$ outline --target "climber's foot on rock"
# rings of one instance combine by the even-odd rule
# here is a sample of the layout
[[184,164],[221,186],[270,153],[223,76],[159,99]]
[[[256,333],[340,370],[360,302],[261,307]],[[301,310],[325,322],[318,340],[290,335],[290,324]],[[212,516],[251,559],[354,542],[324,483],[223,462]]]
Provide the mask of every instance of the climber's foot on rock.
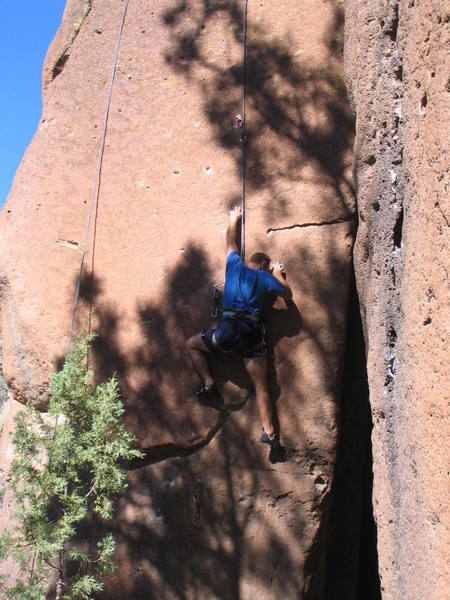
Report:
[[281,447],[280,441],[279,434],[275,432],[271,435],[270,435],[265,431],[263,426],[260,441],[263,443],[270,445],[272,449],[277,449]]
[[287,453],[285,448],[281,444],[279,434],[276,432],[271,436],[268,435],[266,431],[262,427],[262,432],[260,440],[261,442],[270,446],[269,461],[273,464],[282,462],[286,462],[287,458]]
[[218,409],[219,410],[225,410],[225,407],[221,398],[216,384],[212,383],[211,385],[207,386],[203,386],[196,392],[196,396],[203,405]]

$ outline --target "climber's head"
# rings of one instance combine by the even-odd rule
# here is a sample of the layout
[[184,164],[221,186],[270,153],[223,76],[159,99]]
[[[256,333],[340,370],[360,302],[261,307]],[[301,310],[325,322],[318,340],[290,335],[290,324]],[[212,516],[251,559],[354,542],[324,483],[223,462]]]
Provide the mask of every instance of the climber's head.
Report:
[[248,265],[251,268],[259,270],[269,270],[270,266],[270,257],[266,254],[262,252],[255,252],[250,258]]

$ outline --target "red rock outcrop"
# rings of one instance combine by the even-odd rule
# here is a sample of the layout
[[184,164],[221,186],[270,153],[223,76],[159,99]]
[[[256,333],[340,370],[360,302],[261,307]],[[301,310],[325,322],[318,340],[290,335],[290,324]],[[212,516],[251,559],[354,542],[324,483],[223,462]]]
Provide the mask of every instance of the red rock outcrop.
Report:
[[396,600],[400,598],[440,600],[448,597],[450,583],[448,565],[449,546],[448,475],[448,428],[449,370],[447,343],[449,331],[448,292],[449,246],[449,153],[448,134],[450,122],[449,97],[450,90],[449,69],[450,17],[448,4],[440,1],[389,1],[376,3],[348,0],[346,4],[345,64],[348,88],[356,116],[355,167],[359,223],[355,252],[355,268],[367,348],[367,363],[373,421],[374,483],[374,507],[378,533],[378,552],[383,600]]
[[[286,264],[296,303],[275,307],[267,323],[271,349],[271,384],[288,461],[272,465],[258,441],[259,426],[249,383],[241,364],[231,356],[212,364],[232,414],[221,414],[198,405],[191,397],[197,383],[184,353],[183,340],[207,325],[212,283],[223,281],[226,212],[240,197],[241,148],[233,123],[242,101],[242,4],[236,0],[188,2],[129,0],[109,118],[98,200],[95,207],[76,325],[81,330],[93,308],[92,327],[100,334],[92,351],[99,379],[117,372],[127,407],[127,422],[148,455],[130,474],[130,489],[111,528],[117,532],[119,572],[107,586],[104,598],[295,598],[322,598],[326,523],[336,450],[337,418],[341,387],[353,239],[353,196],[350,171],[353,122],[346,99],[341,60],[343,15],[340,3],[311,1],[249,4],[247,73],[248,133],[246,250],[265,250]],[[69,0],[61,29],[48,54],[44,71],[44,109],[39,129],[18,171],[11,195],[0,217],[1,332],[4,374],[16,402],[29,398],[44,409],[48,379],[64,357],[122,6],[121,2]],[[200,528],[193,527],[193,494],[200,502]]]

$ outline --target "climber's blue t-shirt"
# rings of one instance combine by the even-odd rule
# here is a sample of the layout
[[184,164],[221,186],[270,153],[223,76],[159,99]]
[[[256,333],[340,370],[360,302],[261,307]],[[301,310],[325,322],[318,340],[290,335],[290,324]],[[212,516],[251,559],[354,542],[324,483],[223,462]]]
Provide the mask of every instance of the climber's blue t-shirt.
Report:
[[281,294],[285,289],[283,285],[268,271],[253,269],[246,266],[236,251],[232,251],[227,257],[226,270],[226,278],[224,291],[223,304],[224,310],[242,311],[257,315],[259,314],[264,301],[267,295],[274,295]]

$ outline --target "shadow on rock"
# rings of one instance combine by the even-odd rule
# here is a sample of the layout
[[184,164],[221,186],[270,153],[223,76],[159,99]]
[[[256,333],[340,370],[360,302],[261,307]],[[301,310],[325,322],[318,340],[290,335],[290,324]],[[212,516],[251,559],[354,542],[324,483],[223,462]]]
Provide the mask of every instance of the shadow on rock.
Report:
[[[170,270],[162,300],[142,302],[135,308],[142,340],[132,352],[124,352],[120,344],[121,316],[116,307],[103,303],[101,279],[86,274],[81,303],[94,309],[93,328],[100,333],[91,351],[101,381],[117,372],[127,409],[127,425],[138,437],[147,457],[130,468],[128,494],[119,500],[117,516],[108,528],[118,540],[117,559],[121,566],[119,574],[111,578],[99,599],[213,598],[231,600],[247,597],[245,574],[258,589],[270,590],[273,598],[314,598],[313,576],[323,574],[324,526],[329,503],[326,494],[305,502],[294,494],[294,478],[308,480],[318,464],[332,470],[301,423],[301,409],[306,401],[301,387],[294,377],[280,388],[274,350],[281,340],[300,337],[312,340],[326,374],[328,350],[317,332],[310,329],[294,302],[272,308],[267,320],[270,389],[276,421],[278,409],[294,424],[297,437],[285,446],[268,450],[251,434],[255,419],[251,383],[239,357],[229,355],[211,358],[212,372],[226,398],[226,411],[199,404],[193,393],[198,383],[185,354],[183,340],[208,326],[212,269],[204,251],[198,243],[190,243],[179,263]],[[292,56],[289,40],[273,40],[261,26],[254,26],[248,48],[248,100],[252,116],[249,132],[247,176],[252,189],[267,189],[275,201],[266,206],[266,219],[290,217],[288,199],[277,183],[281,180],[293,186],[313,176],[324,185],[324,194],[316,201],[322,205],[337,200],[343,215],[351,218],[353,189],[346,173],[353,140],[353,122],[341,74],[332,61],[328,70],[312,68]],[[241,102],[242,63],[223,68],[208,60],[201,33],[213,26],[218,15],[228,20],[234,41],[241,42],[242,3],[235,0],[182,0],[161,15],[169,36],[167,65],[201,88],[204,114],[212,127],[217,143],[233,155],[238,175],[241,167],[241,150],[230,122]],[[335,274],[342,272],[342,257],[332,254],[314,259],[303,248],[294,249],[305,267],[295,283],[330,309],[325,327],[334,332],[339,321],[334,300],[343,286]],[[338,8],[326,41],[331,57],[341,51],[343,13]],[[313,541],[309,530],[311,515],[322,514],[323,524]],[[282,391],[297,400],[290,408],[277,406]],[[281,356],[285,373],[296,368],[288,350]],[[286,475],[269,466],[287,461]],[[94,521],[85,536],[98,534]],[[318,405],[317,420],[327,421]],[[317,281],[317,267],[322,268],[322,283]],[[320,123],[306,114],[322,114]],[[329,266],[324,274],[320,259]],[[334,441],[335,431],[325,433]],[[329,385],[339,389],[340,381]],[[274,148],[269,157],[267,146]]]

